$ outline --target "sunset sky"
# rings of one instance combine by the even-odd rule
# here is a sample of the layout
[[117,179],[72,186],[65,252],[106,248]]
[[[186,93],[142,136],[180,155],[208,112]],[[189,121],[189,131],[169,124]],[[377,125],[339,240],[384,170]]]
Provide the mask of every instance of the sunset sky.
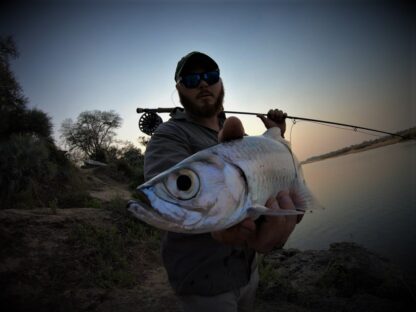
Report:
[[[56,138],[59,143],[59,127],[65,118],[75,119],[82,112],[88,110],[116,110],[123,119],[123,126],[117,132],[119,138],[137,143],[137,137],[143,135],[136,126],[139,118],[135,111],[138,106],[147,108],[181,106],[175,91],[174,73],[177,62],[186,53],[195,50],[207,53],[219,64],[225,88],[225,110],[265,112],[272,108],[282,109],[290,115],[342,122],[395,132],[416,125],[415,82],[415,12],[398,1],[365,3],[356,1],[288,1],[87,1],[51,1],[13,1],[10,5],[0,4],[0,36],[13,35],[21,56],[11,64],[15,74],[29,100],[29,107],[36,107],[48,113],[52,119]],[[372,138],[372,136],[298,121],[291,131],[292,147],[300,160]],[[252,135],[262,133],[264,129],[257,117],[241,116],[247,133]],[[288,139],[293,122],[288,120]]]

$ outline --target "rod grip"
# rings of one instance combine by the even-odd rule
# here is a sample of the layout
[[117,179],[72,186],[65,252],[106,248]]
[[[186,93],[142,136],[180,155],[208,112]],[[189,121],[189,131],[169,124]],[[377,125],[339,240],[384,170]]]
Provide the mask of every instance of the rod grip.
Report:
[[136,108],[136,112],[139,114],[150,112],[159,113],[169,113],[175,108]]

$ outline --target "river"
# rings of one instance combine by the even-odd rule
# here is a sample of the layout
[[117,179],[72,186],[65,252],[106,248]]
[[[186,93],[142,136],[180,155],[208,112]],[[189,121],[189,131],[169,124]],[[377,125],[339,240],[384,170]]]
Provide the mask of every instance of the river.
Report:
[[407,273],[416,276],[416,140],[404,142],[362,152],[329,159],[303,165],[304,176],[310,188],[325,209],[306,215],[297,227],[286,244],[286,248],[297,248],[302,250],[313,249],[327,249],[332,242],[347,241],[356,242],[399,265]]

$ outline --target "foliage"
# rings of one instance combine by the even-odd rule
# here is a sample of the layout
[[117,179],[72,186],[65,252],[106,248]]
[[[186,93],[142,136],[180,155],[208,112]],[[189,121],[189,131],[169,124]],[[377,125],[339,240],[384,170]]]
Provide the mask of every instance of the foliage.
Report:
[[[8,141],[4,141],[0,143],[0,169],[2,173],[0,180],[1,201],[11,208],[18,202],[20,197],[27,197],[33,194],[35,198],[39,199],[40,183],[45,183],[47,178],[56,174],[56,166],[48,161],[49,153],[47,146],[43,140],[35,139],[33,137],[25,135],[15,135]],[[26,204],[33,205],[33,202],[30,201]]]
[[42,111],[37,109],[30,109],[25,111],[20,122],[18,123],[19,125],[20,132],[26,133],[34,135],[52,140],[52,125],[50,117]]
[[91,202],[91,198],[85,190],[84,184],[78,173],[78,169],[73,166],[62,151],[58,150],[53,143],[46,139],[26,134],[14,134],[7,140],[0,141],[0,169],[2,173],[0,177],[0,190],[1,208],[32,208],[38,206],[47,206],[72,207],[75,205],[85,206],[85,204]]
[[46,113],[36,109],[29,109],[26,107],[27,101],[22,92],[20,85],[16,80],[13,73],[10,68],[10,59],[15,59],[18,55],[17,48],[12,37],[0,38],[0,127],[0,140],[8,139],[11,135],[17,133],[34,135],[40,137],[51,139],[52,127],[50,119]]
[[21,87],[16,80],[10,68],[10,59],[14,59],[18,57],[18,53],[16,45],[12,37],[9,37],[4,38],[0,36],[0,79],[1,83],[0,94],[0,106],[3,112],[14,110],[22,110],[26,108],[26,100],[22,93]]
[[150,140],[150,137],[146,136],[139,136],[138,138],[138,142],[142,145],[146,147],[148,144]]
[[[49,116],[41,110],[28,108],[26,99],[19,84],[15,78],[10,66],[10,61],[18,56],[17,48],[12,37],[0,38],[0,168],[1,172],[0,181],[0,209],[9,208],[32,208],[38,206],[49,207],[53,209],[71,207],[100,207],[101,203],[91,197],[85,189],[85,184],[78,170],[70,161],[67,153],[59,150],[52,139],[52,124]],[[68,119],[63,126],[63,135],[71,149],[77,150],[94,159],[101,161],[106,161],[112,157],[109,149],[115,135],[114,130],[121,125],[121,117],[113,111],[106,112],[98,111],[80,113],[76,123]],[[113,166],[129,178],[133,180],[136,186],[143,180],[142,175],[143,158],[140,150],[130,144],[114,151]]]
[[143,170],[143,166],[144,158],[142,153],[140,149],[129,142],[126,142],[124,147],[120,148],[113,146],[107,151],[107,159],[110,164],[110,169],[113,169],[118,172],[122,173],[132,184],[132,188],[140,184],[144,181]]
[[[52,138],[52,124],[49,116],[41,110],[26,108],[27,100],[24,96],[21,88],[10,68],[10,61],[18,56],[17,48],[12,37],[0,38],[0,167],[1,172],[0,181],[0,190],[1,208],[31,208],[35,206],[49,206],[54,207],[63,201],[70,206],[72,198],[82,196],[90,200],[83,189],[83,185],[76,170],[67,158],[65,152],[58,150]],[[68,200],[64,198],[69,192],[72,196]]]
[[106,203],[104,207],[112,212],[114,218],[118,220],[117,225],[120,231],[129,241],[144,244],[150,250],[156,253],[160,252],[159,251],[159,245],[161,237],[161,231],[158,229],[143,222],[132,216],[132,215],[126,208],[126,200],[116,197],[111,200],[110,202]]
[[131,145],[122,151],[122,156],[117,160],[116,164],[119,171],[121,171],[135,184],[134,187],[136,187],[144,181],[143,170],[143,163],[144,159],[142,153],[141,155],[141,150]]
[[87,284],[95,285],[100,287],[109,288],[113,287],[117,285],[124,287],[133,286],[134,281],[132,275],[127,271],[128,260],[124,248],[124,242],[122,237],[115,226],[108,228],[102,228],[87,224],[80,224],[75,229],[72,234],[71,240],[81,248],[91,251],[81,260],[85,266],[89,267],[87,274],[84,278],[84,286],[91,286]]
[[126,201],[120,198],[115,198],[104,205],[104,208],[109,210],[112,214],[113,224],[111,227],[107,227],[84,223],[78,224],[73,230],[69,240],[73,243],[74,252],[82,252],[83,256],[80,261],[84,268],[83,281],[84,287],[95,286],[106,288],[123,287],[133,287],[137,282],[135,279],[134,268],[137,264],[130,261],[132,257],[131,253],[140,250],[146,250],[147,256],[156,258],[159,253],[160,231],[141,222],[135,219],[125,209]]
[[258,265],[260,281],[258,291],[258,296],[263,299],[266,299],[271,297],[275,297],[277,293],[282,293],[283,288],[286,292],[290,288],[288,285],[284,285],[283,279],[279,278],[278,267],[271,262],[266,261],[264,255],[259,255],[259,267]]
[[122,118],[114,111],[105,111],[95,110],[82,112],[78,117],[76,122],[73,122],[72,119],[67,119],[62,123],[61,130],[61,136],[69,147],[69,151],[76,150],[81,151],[85,156],[98,161],[106,161],[106,152],[110,147],[113,142],[115,135],[114,130],[121,126]]

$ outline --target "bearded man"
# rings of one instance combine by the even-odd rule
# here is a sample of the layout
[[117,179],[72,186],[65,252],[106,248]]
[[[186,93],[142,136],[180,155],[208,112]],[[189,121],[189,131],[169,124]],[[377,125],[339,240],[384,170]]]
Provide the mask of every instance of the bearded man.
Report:
[[[255,295],[259,279],[256,258],[256,252],[265,253],[276,247],[282,247],[298,222],[297,216],[285,216],[273,217],[267,216],[256,220],[246,219],[231,228],[217,232],[201,234],[187,234],[168,232],[163,236],[161,249],[163,262],[171,285],[182,304],[184,311],[218,311],[222,312],[253,311]],[[176,86],[183,109],[175,109],[171,114],[171,119],[158,127],[147,145],[144,167],[145,180],[149,180],[158,174],[197,152],[224,141],[241,138],[244,134],[244,129],[239,119],[232,117],[226,119],[223,110],[224,88],[217,63],[206,54],[194,51],[186,55],[178,62],[175,73]],[[279,127],[283,136],[286,128],[285,121],[286,114],[279,110],[270,110],[267,117],[259,116],[267,128]],[[294,205],[288,191],[281,191],[276,198],[270,198],[265,205],[270,208],[294,209]]]

